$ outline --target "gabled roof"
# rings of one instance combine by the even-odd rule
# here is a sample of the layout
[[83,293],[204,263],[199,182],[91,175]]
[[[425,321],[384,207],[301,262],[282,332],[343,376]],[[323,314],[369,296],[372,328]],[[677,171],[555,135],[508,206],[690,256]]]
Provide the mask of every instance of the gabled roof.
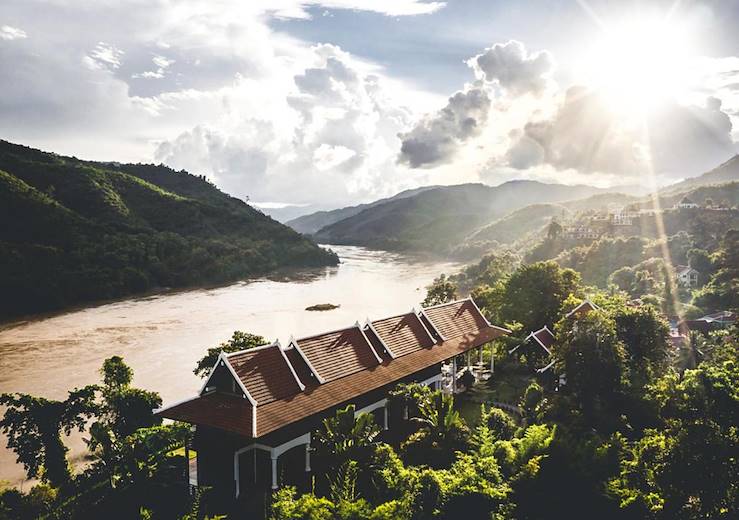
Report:
[[272,344],[225,355],[233,370],[248,392],[259,406],[288,397],[303,390],[303,386],[297,378],[278,342]]
[[686,265],[678,265],[676,266],[675,267],[676,273],[679,277],[681,275],[688,274],[691,272],[695,272],[697,273],[698,271]]
[[[500,327],[486,327],[480,331],[464,334],[427,349],[422,349],[389,361],[368,370],[361,370],[345,377],[309,387],[291,397],[272,402],[267,405],[251,408],[248,400],[237,397],[218,394],[209,394],[160,410],[158,414],[166,418],[211,426],[250,438],[261,437],[300,420],[348,402],[366,393],[395,383],[417,372],[484,344],[505,334]],[[252,410],[254,414],[254,427],[249,416]]]
[[569,318],[573,315],[580,317],[594,310],[599,310],[599,307],[593,303],[589,300],[585,300],[565,315]]
[[547,326],[546,326],[536,331],[531,333],[527,336],[526,340],[532,339],[544,349],[548,353],[546,354],[551,354],[551,347],[556,342],[555,338],[553,334]]
[[[471,299],[439,305],[426,310],[378,320],[363,327],[358,323],[351,327],[290,341],[284,350],[279,342],[231,354],[221,354],[199,397],[158,410],[157,414],[163,417],[213,427],[252,438],[261,437],[311,415],[321,413],[373,390],[387,386],[510,332],[506,329],[490,325]],[[244,395],[230,395],[231,385],[224,391],[220,385],[225,377],[233,379]],[[442,330],[443,338],[435,339]]]
[[306,359],[310,367],[317,372],[322,383],[338,379],[362,370],[368,369],[380,364],[381,360],[359,325],[295,340],[292,344]]
[[[426,316],[443,338],[449,339],[457,337],[461,335],[468,334],[473,331],[478,331],[491,326],[471,298],[467,298],[453,302],[424,308],[423,311]],[[502,331],[509,332],[508,330],[497,327]]]
[[425,348],[431,348],[436,342],[419,317],[414,311],[401,315],[372,321],[370,331],[380,339],[383,345],[390,349],[395,358]]

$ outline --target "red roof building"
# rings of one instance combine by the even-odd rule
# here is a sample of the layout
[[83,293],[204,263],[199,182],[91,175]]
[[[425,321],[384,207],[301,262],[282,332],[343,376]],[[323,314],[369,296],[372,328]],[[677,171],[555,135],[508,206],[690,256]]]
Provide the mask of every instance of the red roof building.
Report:
[[[309,337],[291,339],[286,348],[277,343],[230,354],[221,354],[199,394],[194,398],[163,408],[157,412],[161,417],[194,424],[199,483],[218,489],[223,497],[239,497],[243,489],[258,487],[265,453],[270,455],[272,488],[278,487],[278,461],[282,455],[298,448],[305,449],[305,469],[309,472],[311,432],[320,427],[322,420],[349,404],[354,404],[358,413],[380,411],[384,414],[383,426],[388,427],[387,392],[400,382],[414,382],[436,385],[441,381],[441,364],[483,345],[511,331],[490,324],[470,298],[411,312]],[[244,464],[252,464],[254,471],[246,473]]]

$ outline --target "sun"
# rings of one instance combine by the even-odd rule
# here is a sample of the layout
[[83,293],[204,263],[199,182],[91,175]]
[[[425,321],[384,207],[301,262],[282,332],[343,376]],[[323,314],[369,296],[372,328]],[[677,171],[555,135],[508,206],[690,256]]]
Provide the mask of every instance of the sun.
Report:
[[665,100],[678,98],[688,91],[691,76],[690,71],[695,52],[687,27],[669,19],[636,17],[613,23],[603,23],[598,37],[585,52],[583,75],[587,85],[600,92],[614,109],[632,114],[643,114],[653,109]]

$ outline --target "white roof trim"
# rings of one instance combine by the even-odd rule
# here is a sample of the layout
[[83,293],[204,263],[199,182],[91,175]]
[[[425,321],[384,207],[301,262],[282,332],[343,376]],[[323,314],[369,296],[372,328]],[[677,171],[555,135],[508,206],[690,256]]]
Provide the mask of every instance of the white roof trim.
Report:
[[276,342],[279,352],[280,352],[288,367],[293,376],[301,391],[301,392],[305,390],[305,386],[299,379],[292,365],[286,355],[284,350],[280,347],[279,341]]
[[152,412],[154,414],[160,413],[167,410],[188,402],[196,400],[200,398],[199,394],[198,396],[192,397],[187,398],[179,400],[165,406],[153,409]]
[[411,313],[416,317],[431,340],[433,344],[436,344],[436,340],[428,329],[423,321],[414,307],[413,309],[412,307]]
[[[291,338],[290,343],[297,351],[301,357],[306,363],[312,373],[316,378],[320,384],[324,384],[326,381],[318,372],[312,364],[299,346],[298,340]],[[346,330],[344,329],[338,329],[341,330]]]
[[436,334],[440,337],[441,341],[446,341],[447,339],[439,330],[428,315],[426,313],[424,308],[422,307],[419,314],[426,318]]
[[542,373],[550,369],[554,366],[555,362],[556,361],[551,361],[549,364],[542,368],[536,370],[537,373]]
[[566,313],[565,317],[568,318],[572,315],[578,310],[586,304],[590,304],[595,310],[600,310],[600,308],[591,301],[588,299],[586,299],[578,305],[567,314]]
[[236,373],[234,368],[230,363],[227,356],[221,353],[220,357],[224,362],[226,367],[227,367],[238,384],[243,391],[246,397],[250,402],[255,410],[257,406],[257,402],[251,395],[248,391],[243,383]]
[[362,336],[370,348],[370,349],[378,362],[378,364],[382,364],[382,358],[379,356],[371,342],[369,340],[358,320],[355,325],[359,330]]
[[391,357],[393,360],[397,357],[381,337],[374,327],[371,321],[367,318],[365,324],[372,332],[378,339],[382,345]]
[[531,333],[527,338],[528,339],[532,338],[550,355],[552,354],[549,348],[542,343],[537,336],[537,334],[541,332],[546,330],[547,331],[554,337],[554,335],[551,330],[550,331],[546,325],[542,328],[536,331]]
[[480,309],[472,297],[471,296],[467,298],[471,301],[475,308],[478,312],[483,318],[489,327],[498,329],[509,334],[513,332],[509,329],[495,325],[489,322],[489,321],[481,311]]
[[273,342],[258,346],[240,350],[241,351],[236,351],[228,353],[224,353],[225,356],[229,357],[241,354],[265,349],[273,346],[279,344],[278,339]]
[[464,298],[445,303],[438,304],[431,306],[426,307],[422,307],[422,309],[430,309],[451,305],[461,303],[471,298],[469,298],[468,296],[468,298]]

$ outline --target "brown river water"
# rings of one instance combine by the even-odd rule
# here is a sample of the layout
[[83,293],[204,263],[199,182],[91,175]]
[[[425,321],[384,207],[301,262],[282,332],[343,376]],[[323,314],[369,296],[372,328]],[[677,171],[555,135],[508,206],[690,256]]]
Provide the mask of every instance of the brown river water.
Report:
[[[201,382],[191,371],[207,348],[228,339],[234,330],[248,331],[286,344],[291,334],[298,337],[351,325],[355,322],[406,312],[419,304],[426,294],[424,288],[441,272],[451,273],[459,269],[460,265],[349,246],[332,246],[342,260],[338,267],[296,271],[219,287],[166,293],[124,300],[33,319],[0,325],[0,392],[23,392],[55,399],[64,398],[68,390],[99,381],[98,371],[104,359],[113,355],[121,355],[134,370],[134,385],[161,393],[164,404],[196,394]],[[16,464],[14,454],[5,447],[5,437],[0,437],[0,479],[21,485],[24,475],[22,467]],[[79,460],[84,451],[80,435],[73,435],[67,442],[72,460]],[[304,308],[319,303],[338,304],[340,308],[323,312],[309,312]]]

